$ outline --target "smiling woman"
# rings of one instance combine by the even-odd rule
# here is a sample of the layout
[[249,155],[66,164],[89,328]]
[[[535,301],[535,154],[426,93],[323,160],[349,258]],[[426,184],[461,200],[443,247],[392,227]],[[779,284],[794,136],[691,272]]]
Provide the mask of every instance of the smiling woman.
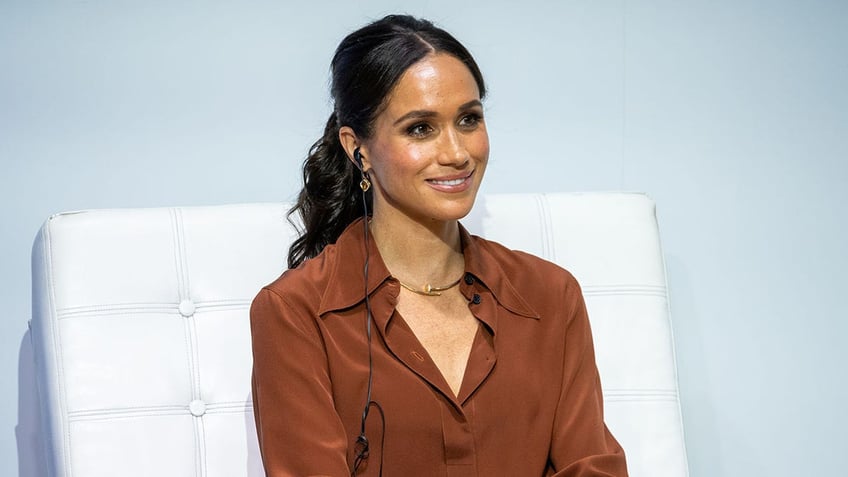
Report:
[[483,113],[484,81],[472,56],[454,37],[427,21],[405,16],[388,16],[348,35],[339,46],[332,62],[334,113],[304,164],[304,188],[292,213],[300,213],[305,229],[289,252],[289,270],[259,292],[251,308],[254,359],[253,400],[263,462],[268,476],[344,475],[467,476],[627,476],[623,451],[604,424],[602,397],[589,326],[579,286],[570,273],[541,259],[468,234],[458,221],[470,212],[486,168],[490,146]]
[[381,112],[375,119],[371,137],[360,138],[350,126],[343,126],[340,130],[342,145],[351,158],[356,148],[360,148],[364,171],[373,182],[375,197],[372,230],[395,230],[389,223],[401,221],[404,228],[421,224],[438,227],[442,223],[464,217],[470,211],[483,176],[489,152],[489,145],[479,90],[468,68],[459,60],[449,54],[428,54],[405,72],[389,95]]

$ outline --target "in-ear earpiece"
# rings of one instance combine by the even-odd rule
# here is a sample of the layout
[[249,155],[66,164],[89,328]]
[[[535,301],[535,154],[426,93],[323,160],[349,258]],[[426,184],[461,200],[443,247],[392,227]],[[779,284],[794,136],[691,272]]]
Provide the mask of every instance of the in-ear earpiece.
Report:
[[360,147],[356,147],[353,153],[354,159],[356,163],[360,170],[364,169],[363,168],[362,157],[360,150]]

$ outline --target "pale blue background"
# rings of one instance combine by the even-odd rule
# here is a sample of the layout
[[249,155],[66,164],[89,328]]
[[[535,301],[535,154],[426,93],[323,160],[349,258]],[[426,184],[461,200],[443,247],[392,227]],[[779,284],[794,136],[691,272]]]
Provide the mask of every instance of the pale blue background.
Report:
[[[492,89],[486,113],[493,145],[485,192],[643,190],[656,199],[670,282],[682,401],[691,472],[694,477],[845,475],[848,417],[846,284],[848,229],[848,2],[739,0],[701,1],[430,1],[176,2],[126,1],[32,2],[0,0],[0,304],[0,476],[18,473],[15,429],[19,420],[18,390],[27,386],[27,360],[20,357],[29,315],[29,253],[36,230],[50,213],[72,209],[291,200],[298,186],[298,167],[308,146],[318,136],[328,111],[327,68],[334,47],[347,31],[387,12],[402,11],[430,17],[457,35],[476,55]],[[20,432],[21,445],[30,446],[31,435]]]

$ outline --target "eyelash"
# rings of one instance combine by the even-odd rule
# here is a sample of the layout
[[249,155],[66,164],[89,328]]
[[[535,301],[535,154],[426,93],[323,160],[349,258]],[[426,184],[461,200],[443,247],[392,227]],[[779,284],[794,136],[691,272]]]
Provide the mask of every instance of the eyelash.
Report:
[[482,120],[482,115],[475,113],[469,113],[461,118],[460,125],[463,125],[463,122],[467,119],[469,119],[473,122],[465,127],[472,128],[477,126]]
[[[425,137],[428,133],[432,131],[432,127],[426,123],[417,123],[407,128],[407,134],[414,137]],[[422,131],[420,130],[426,127],[426,131]]]
[[[482,119],[482,115],[475,113],[470,113],[460,117],[459,127],[468,130],[476,128]],[[414,137],[422,138],[428,135],[433,129],[428,123],[417,123],[407,128],[407,134]],[[470,124],[466,122],[470,119]],[[422,131],[425,127],[427,130]]]

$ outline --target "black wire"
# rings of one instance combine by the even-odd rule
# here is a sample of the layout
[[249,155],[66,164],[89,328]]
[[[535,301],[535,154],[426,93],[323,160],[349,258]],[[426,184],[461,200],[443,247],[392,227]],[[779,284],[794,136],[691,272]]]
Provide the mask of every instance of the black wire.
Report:
[[[368,406],[373,405],[378,409],[381,419],[381,442],[380,447],[381,451],[380,458],[380,465],[378,475],[382,477],[382,472],[384,459],[385,427],[385,416],[382,407],[375,401],[371,401]],[[360,446],[355,459],[353,468],[351,475],[354,477],[360,466],[369,456],[368,445],[366,440],[364,447]]]
[[363,270],[364,280],[364,289],[366,309],[366,330],[368,345],[368,351],[369,373],[366,398],[361,421],[361,437],[365,437],[365,426],[370,407],[373,379],[373,359],[371,346],[372,340],[372,318],[368,288],[368,276],[370,257],[369,237],[368,214],[368,207],[366,197],[366,193],[363,189],[362,193],[364,217],[363,218],[363,225],[365,249],[365,261]]
[[356,442],[356,454],[353,467],[350,476],[355,476],[359,467],[369,456],[369,445],[366,435],[366,423],[371,405],[376,406],[380,413],[382,425],[381,452],[379,475],[382,476],[384,439],[385,439],[385,416],[379,403],[372,401],[373,371],[372,336],[372,314],[368,289],[368,275],[370,256],[368,215],[368,202],[364,188],[362,192],[363,210],[363,224],[365,251],[365,261],[363,269],[366,312],[366,332],[368,344],[368,357],[369,371],[366,398],[361,419],[360,434]]

